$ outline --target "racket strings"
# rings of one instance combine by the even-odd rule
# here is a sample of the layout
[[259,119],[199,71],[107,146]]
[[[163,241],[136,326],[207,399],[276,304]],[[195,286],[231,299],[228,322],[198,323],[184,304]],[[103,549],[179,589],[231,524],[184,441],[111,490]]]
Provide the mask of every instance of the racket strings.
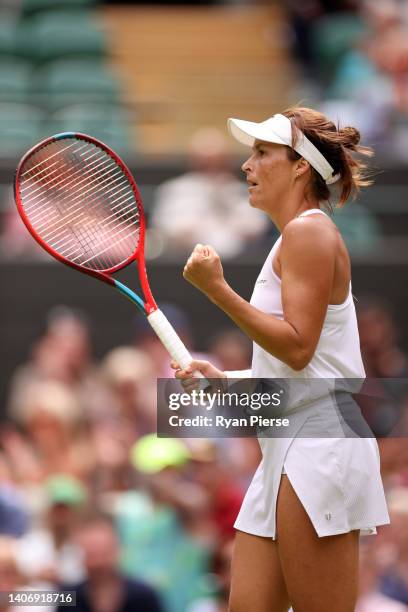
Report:
[[[93,162],[88,161],[96,155],[89,156],[88,158],[83,159],[81,163],[73,161],[71,165],[65,173],[61,172],[61,167],[54,168],[53,171],[41,176],[41,182],[40,187],[31,191],[30,197],[27,201],[27,204],[32,204],[37,206],[39,202],[38,202],[37,198],[42,195],[41,190],[49,185],[53,188],[57,188],[62,183],[65,189],[75,183],[77,187],[80,184],[86,181],[86,176],[93,173],[99,176],[101,174],[95,172],[96,168],[103,166],[110,166],[109,171],[103,174],[107,175],[112,172],[112,167],[115,174],[119,174],[120,171],[111,158],[106,159],[106,153],[102,156],[98,156]],[[64,177],[68,172],[69,170],[72,180],[67,182]],[[59,180],[55,183],[55,176],[50,180],[44,180],[57,173]],[[87,162],[87,171],[83,172],[83,164]],[[83,176],[82,181],[76,182],[78,176]],[[37,191],[41,191],[38,195],[34,195]],[[104,161],[100,164],[97,163],[102,159]],[[22,193],[23,191],[28,188],[23,188]]]
[[[60,226],[76,218],[78,212],[81,211],[82,203],[81,203],[72,210],[72,206],[65,209],[65,214],[62,219],[60,225],[56,225],[49,234],[44,236],[44,240],[49,240],[53,233],[57,232],[60,228]],[[88,211],[92,213],[94,206],[100,205],[100,200],[97,198],[92,201],[91,202],[88,197],[87,204],[88,202]],[[37,230],[42,231],[47,224],[47,220],[42,223],[38,223]],[[61,216],[61,208],[64,200],[61,201],[55,206]],[[35,214],[31,216],[34,223],[38,219],[38,214]],[[109,193],[112,190],[106,190],[105,195]],[[133,195],[128,197],[133,198]],[[120,204],[116,205],[120,207]],[[41,216],[42,212],[39,213]]]
[[[53,231],[49,234],[44,234],[43,239],[50,243],[51,247],[55,248],[61,244],[61,239],[55,241],[55,236],[58,231],[61,227],[62,223],[53,228]],[[106,218],[105,223],[110,217],[114,217],[110,222],[100,227],[100,231],[106,230],[108,226],[116,222],[117,214],[113,213],[111,216]],[[126,208],[130,208],[132,212],[132,216],[127,218],[130,220],[138,220],[139,216],[139,213],[134,214],[134,206],[133,202]],[[125,208],[122,208],[121,213],[125,212]],[[131,196],[127,199],[133,199],[133,196]],[[76,218],[77,222],[79,219],[78,215]]]
[[[63,222],[67,222],[71,219],[75,219],[76,214],[81,210],[83,204],[82,203],[84,196],[86,196],[86,192],[81,195],[82,200],[78,205],[70,206],[65,206],[66,198],[62,197],[55,206],[59,212],[64,214]],[[87,199],[88,206],[90,211],[91,211],[93,207],[92,204],[96,205],[100,205],[100,200],[97,196],[94,200]],[[35,221],[42,213],[42,211],[38,211],[38,213],[32,215],[32,220]],[[111,191],[111,190],[117,188],[115,187],[105,192],[105,195]],[[41,223],[38,227],[38,229],[41,229]],[[57,226],[54,230],[58,230]],[[125,187],[129,190],[128,186]],[[95,191],[95,195],[98,195]],[[72,201],[71,199],[68,201]]]
[[67,137],[48,144],[27,159],[20,176],[20,195],[26,216],[39,237],[65,259],[82,266],[98,271],[109,270],[122,264],[133,254],[139,244],[140,214],[136,197],[129,179],[119,164],[103,149],[86,140]]
[[[65,191],[70,187],[71,187],[73,183],[76,183],[76,187],[86,181],[88,176],[95,170],[91,167],[85,172],[83,172],[83,166],[81,165],[79,170],[81,175],[85,175],[83,179],[77,182],[75,176],[71,181],[65,182],[63,187]],[[30,197],[25,199],[26,205],[26,211],[29,211],[32,206],[37,208],[38,213],[41,213],[41,208],[40,203],[47,200],[47,196],[45,196],[38,201],[34,202],[34,200],[39,196],[34,196],[34,198]],[[70,195],[70,201],[75,201],[79,197],[83,197],[84,193],[80,193],[77,197],[72,197],[76,191],[73,189]],[[43,187],[45,187],[53,181],[46,181],[38,188],[33,191],[37,191]],[[62,180],[52,185],[53,189],[65,181]],[[78,175],[78,173],[73,167],[71,175]],[[117,176],[118,174],[118,170],[116,166],[115,169]],[[120,174],[120,178],[123,180],[123,175]],[[82,190],[80,188],[76,190],[79,192]],[[60,199],[60,201],[59,206],[63,205],[62,204]],[[90,163],[89,166],[93,166]],[[42,196],[44,192],[40,194]],[[105,173],[106,175],[110,173]],[[125,183],[127,181],[122,181]],[[31,192],[30,196],[33,194]],[[65,199],[63,197],[62,201]]]
[[[44,234],[43,239],[49,243],[55,250],[59,250],[61,255],[81,264],[89,263],[94,259],[92,268],[104,268],[111,267],[111,263],[106,257],[101,257],[99,252],[97,258],[89,257],[90,253],[96,253],[92,250],[95,245],[95,241],[101,241],[106,232],[101,233],[101,227],[99,227],[99,237],[93,231],[94,240],[92,244],[89,240],[87,242],[80,238],[80,233],[76,228],[86,221],[85,215],[81,212],[78,215],[78,206],[72,212],[69,218],[66,215],[62,222],[55,224],[50,234]],[[62,238],[56,241],[55,239],[65,224],[75,220],[75,224],[71,223],[71,231],[74,235],[70,235],[64,232]],[[62,210],[61,207],[64,202],[59,201],[57,207],[60,213],[69,212],[73,207],[69,205],[67,210]],[[91,203],[88,198],[87,203],[89,208]],[[80,197],[84,198],[85,194],[82,192]],[[125,259],[128,253],[123,253]],[[86,254],[86,260],[81,261]],[[64,250],[60,250],[63,245]],[[66,250],[65,246],[68,246],[68,250]],[[103,249],[104,254],[107,249]],[[42,228],[38,227],[38,231]],[[120,249],[120,253],[124,252]],[[88,226],[93,225],[88,223]]]
[[77,140],[73,140],[70,144],[63,149],[59,148],[54,154],[52,154],[45,158],[42,155],[38,164],[36,165],[30,165],[25,171],[21,172],[21,179],[38,167],[47,163],[47,167],[46,165],[45,168],[49,168],[53,164],[49,164],[49,160],[56,156],[60,154],[65,150],[69,149],[79,143]]
[[[27,204],[32,204],[37,206],[39,202],[37,198],[42,196],[41,190],[50,185],[54,188],[58,187],[59,184],[64,184],[65,188],[69,186],[74,183],[76,179],[75,174],[80,174],[83,166],[80,166],[79,172],[71,172],[72,180],[64,183],[64,179],[62,178],[55,184],[55,176],[50,180],[45,181],[44,179],[47,179],[54,174],[58,172],[58,178],[62,177],[61,176],[61,168],[54,168],[54,170],[41,177],[42,184],[37,189],[31,190],[30,198],[27,202]],[[86,174],[91,174],[98,165],[97,163],[101,158],[97,158],[95,161],[89,164],[89,168]],[[86,177],[85,176],[79,184],[85,181]],[[41,191],[38,195],[34,195],[37,191]],[[22,193],[23,191],[28,188],[23,188]],[[106,164],[106,160],[104,160],[105,166]]]

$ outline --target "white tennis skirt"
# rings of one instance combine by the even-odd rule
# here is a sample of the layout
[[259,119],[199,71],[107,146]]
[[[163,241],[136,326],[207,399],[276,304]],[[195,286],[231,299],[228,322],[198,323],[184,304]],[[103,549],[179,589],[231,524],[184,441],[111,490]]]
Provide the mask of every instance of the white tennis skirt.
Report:
[[375,438],[354,436],[344,424],[339,422],[339,416],[333,406],[322,405],[309,406],[290,415],[289,437],[270,437],[274,432],[265,432],[259,440],[263,456],[245,497],[235,524],[236,529],[255,535],[276,539],[276,512],[277,498],[282,472],[286,473],[289,480],[306,511],[319,537],[334,535],[356,530],[365,535],[376,534],[376,526],[390,523],[380,472],[380,460],[378,446]]

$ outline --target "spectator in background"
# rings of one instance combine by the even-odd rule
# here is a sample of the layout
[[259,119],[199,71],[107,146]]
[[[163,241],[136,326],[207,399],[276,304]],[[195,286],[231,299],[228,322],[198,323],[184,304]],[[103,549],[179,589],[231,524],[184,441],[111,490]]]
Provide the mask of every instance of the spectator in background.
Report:
[[391,306],[385,301],[378,298],[368,298],[359,300],[357,307],[357,312],[362,355],[367,377],[390,378],[408,378],[408,358],[398,344],[398,332]]
[[92,360],[91,342],[89,329],[86,318],[81,312],[63,306],[59,306],[52,309],[47,316],[45,333],[37,340],[32,348],[29,360],[18,368],[11,379],[7,410],[9,418],[14,419],[20,408],[32,394],[32,387],[41,382],[55,381],[67,387],[75,397],[81,406],[81,410],[85,415],[95,410],[100,410],[104,402],[104,390],[97,376]]
[[126,422],[126,426],[133,430],[134,438],[151,432],[155,426],[155,414],[156,396],[155,373],[154,364],[147,353],[130,346],[122,346],[113,349],[106,355],[101,364],[101,373],[103,379],[112,395],[109,412],[116,415],[120,419]]
[[387,498],[391,522],[386,532],[386,539],[388,542],[388,557],[385,570],[383,568],[380,584],[380,590],[383,595],[395,601],[405,605],[405,610],[408,605],[408,487],[400,487],[389,491]]
[[371,538],[367,538],[361,546],[360,554],[359,577],[359,596],[356,608],[356,612],[402,612],[406,611],[406,607],[402,604],[388,597],[380,592],[380,587],[379,580],[382,567],[381,561],[379,557],[377,545]]
[[129,461],[130,449],[138,438],[155,430],[156,426],[156,382],[154,365],[147,353],[130,346],[121,346],[110,351],[102,361],[100,367],[101,379],[106,388],[106,402],[93,414],[89,424],[90,441],[95,453],[95,463],[91,477],[94,489],[98,493],[121,491],[133,485],[133,473]]
[[[15,554],[15,541],[10,537],[0,536],[0,593],[15,590],[21,585],[21,575],[17,565]],[[0,601],[0,610],[5,612],[11,610],[12,608],[2,597]]]
[[[3,259],[13,261],[17,260],[36,261],[44,261],[48,263],[53,261],[49,255],[32,237],[25,226],[17,210],[14,200],[13,191],[11,187],[0,194],[2,197],[2,203],[0,235],[0,254]],[[0,1],[0,9],[2,4]]]
[[[2,536],[0,538],[0,612],[16,612],[23,607],[8,602],[6,595],[7,592],[25,591],[32,589],[42,589],[42,584],[28,583],[20,570],[17,559],[16,544],[16,540],[10,537]],[[24,604],[24,612],[53,612],[56,608],[52,605],[45,606]]]
[[[330,114],[345,117],[350,124],[356,123],[365,137],[370,143],[397,148],[399,155],[406,155],[406,131],[403,126],[397,126],[408,111],[408,13],[406,3],[395,0],[366,0],[361,3],[360,12],[365,28],[350,44],[338,65],[332,72],[332,80],[323,110]],[[393,123],[397,124],[394,131]],[[316,36],[320,35],[317,29]]]
[[190,439],[189,444],[191,454],[192,474],[194,482],[200,486],[206,494],[210,521],[212,521],[217,534],[217,541],[224,542],[232,538],[235,534],[234,525],[244,497],[242,488],[236,485],[228,469],[220,456],[221,452],[212,440]]
[[219,368],[224,371],[237,371],[250,369],[252,357],[252,346],[249,340],[240,330],[232,329],[227,329],[219,332],[209,340],[209,351],[218,364]]
[[82,479],[89,473],[93,463],[92,450],[89,446],[84,420],[80,405],[75,395],[69,387],[53,381],[41,381],[30,385],[30,394],[25,394],[24,400],[15,411],[14,418],[21,430],[10,428],[2,433],[2,442],[5,453],[12,465],[18,481],[27,485],[36,485],[51,475],[65,472]]
[[406,158],[408,132],[406,119],[408,111],[408,7],[405,0],[384,0],[338,1],[308,0],[304,2],[285,0],[292,29],[293,51],[303,71],[303,83],[295,85],[294,98],[312,98],[324,114],[333,117],[334,121],[341,117],[343,123],[356,125],[368,143],[381,148],[395,157]]
[[206,594],[208,590],[205,579],[210,567],[210,558],[216,538],[216,531],[209,515],[209,500],[207,492],[190,476],[191,453],[183,440],[159,438],[154,433],[140,439],[132,449],[131,460],[140,484],[138,488],[116,496],[113,506],[118,525],[122,548],[124,570],[131,575],[139,576],[156,586],[163,598],[167,612],[180,612],[185,610],[188,604]]
[[224,258],[231,258],[238,254],[252,241],[256,240],[265,233],[270,225],[259,212],[249,207],[245,184],[237,179],[232,172],[225,139],[223,134],[214,128],[203,128],[194,135],[190,145],[189,157],[190,171],[182,176],[166,181],[157,190],[155,203],[153,208],[151,225],[161,232],[166,243],[164,252],[184,258],[198,242],[211,243]]
[[0,534],[16,537],[20,537],[26,532],[29,522],[29,515],[24,496],[24,491],[15,483],[10,465],[3,452],[0,452]]
[[319,64],[314,41],[314,29],[316,22],[327,17],[333,21],[340,15],[349,15],[354,16],[357,10],[358,0],[306,0],[302,2],[295,0],[285,0],[285,4],[287,9],[292,31],[292,39],[293,49],[297,60],[304,70],[305,76],[314,77],[319,70]]
[[50,587],[59,583],[71,583],[81,580],[85,574],[80,550],[73,540],[73,533],[81,511],[87,499],[87,490],[81,482],[65,474],[58,474],[46,480],[43,488],[46,506],[42,519],[37,522],[34,518],[32,528],[27,534],[18,540],[17,546],[19,565],[31,580],[40,580],[48,583]]
[[[397,327],[390,304],[378,298],[362,298],[357,304],[357,312],[362,356],[367,377],[359,404],[367,420],[375,435],[382,437],[390,435],[403,435],[402,426],[406,427],[408,399],[408,359],[404,351],[400,348]],[[393,449],[395,445],[400,446],[401,440],[395,440],[391,439],[381,441],[385,456],[390,459],[394,454]],[[383,467],[387,469],[387,461]]]
[[219,544],[214,552],[212,560],[212,576],[215,582],[215,591],[212,596],[200,599],[193,602],[188,608],[186,612],[228,612],[228,603],[231,581],[231,567],[233,544],[233,540],[230,539]]
[[[122,573],[119,568],[120,546],[113,522],[108,515],[94,514],[83,518],[76,531],[76,542],[82,551],[86,575],[85,581],[64,588],[76,591],[76,604],[75,609],[81,612],[142,612],[162,612],[162,607],[154,589],[141,581],[129,578]],[[66,612],[66,607],[58,607],[59,612]]]
[[406,442],[406,436],[400,437],[398,432],[395,434],[391,433],[390,437],[384,438],[378,440],[380,450],[381,462],[381,470],[386,490],[389,490],[402,487],[408,487],[408,446]]

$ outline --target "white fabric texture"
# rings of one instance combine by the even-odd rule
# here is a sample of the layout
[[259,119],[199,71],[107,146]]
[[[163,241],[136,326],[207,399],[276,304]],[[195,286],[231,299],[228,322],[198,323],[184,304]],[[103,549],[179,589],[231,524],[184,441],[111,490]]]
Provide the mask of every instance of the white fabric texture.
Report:
[[[359,338],[355,310],[350,287],[349,295],[342,305],[329,305],[319,341],[314,355],[307,367],[298,373],[254,343],[252,369],[252,378],[306,379],[301,392],[296,392],[289,402],[290,427],[285,438],[260,437],[259,441],[262,452],[262,459],[247,492],[235,525],[238,530],[262,536],[276,538],[276,504],[282,469],[286,473],[320,537],[337,534],[359,529],[362,534],[376,533],[375,526],[390,523],[381,479],[378,446],[374,438],[347,437],[335,403],[331,398],[329,386],[334,379],[364,378],[365,374],[360,352]],[[256,283],[250,304],[283,320],[280,278],[273,272],[272,263],[280,243],[279,238],[267,258]],[[316,379],[328,380],[327,392],[323,395]],[[311,209],[300,215],[325,214],[319,209]]]

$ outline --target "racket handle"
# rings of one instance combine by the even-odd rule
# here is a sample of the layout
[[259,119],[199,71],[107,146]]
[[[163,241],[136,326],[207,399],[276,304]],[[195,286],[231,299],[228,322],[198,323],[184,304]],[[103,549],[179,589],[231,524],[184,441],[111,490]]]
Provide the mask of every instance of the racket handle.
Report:
[[[193,360],[191,355],[178,335],[170,323],[161,310],[157,309],[154,312],[147,316],[147,320],[171,356],[173,360],[177,362],[182,369],[184,369],[190,365]],[[203,378],[203,376],[198,370],[192,374],[197,378]]]

